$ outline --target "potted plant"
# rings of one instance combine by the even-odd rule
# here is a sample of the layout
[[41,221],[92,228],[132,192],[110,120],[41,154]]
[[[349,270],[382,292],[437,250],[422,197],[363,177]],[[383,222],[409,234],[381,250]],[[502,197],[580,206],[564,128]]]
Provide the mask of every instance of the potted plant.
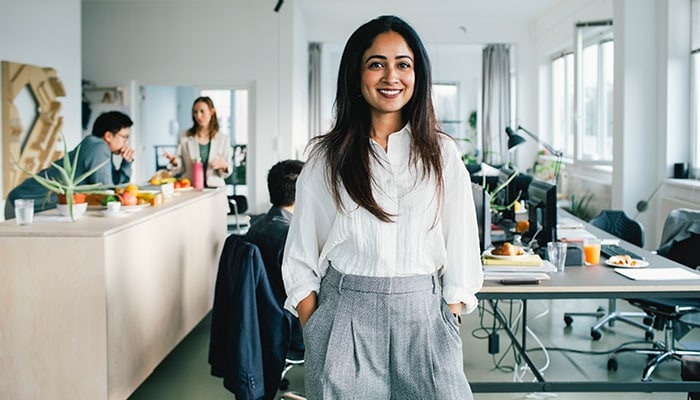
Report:
[[[87,194],[103,194],[106,192],[101,189],[103,183],[87,184],[80,184],[87,178],[108,163],[110,160],[108,159],[90,170],[76,177],[77,163],[79,158],[80,144],[76,147],[73,159],[71,161],[66,145],[65,138],[63,138],[64,151],[63,158],[63,165],[58,165],[55,161],[50,164],[59,171],[59,178],[50,178],[47,176],[42,176],[37,173],[31,172],[22,167],[17,161],[13,159],[13,163],[20,169],[50,191],[56,193],[59,200],[59,204],[66,204],[65,208],[72,221],[75,221],[76,212],[80,215],[85,212],[86,204],[81,212],[75,209],[74,204],[85,204],[85,199]],[[64,208],[62,206],[59,211]]]
[[[495,188],[489,193],[490,197],[490,207],[492,211],[499,212],[509,209],[515,205],[515,203],[519,201],[520,195],[519,195],[509,204],[502,205],[496,203],[497,199],[497,194],[501,191],[507,188],[511,181],[519,174],[519,170],[515,169],[513,173],[503,182]],[[484,175],[482,186],[486,188],[486,178]]]

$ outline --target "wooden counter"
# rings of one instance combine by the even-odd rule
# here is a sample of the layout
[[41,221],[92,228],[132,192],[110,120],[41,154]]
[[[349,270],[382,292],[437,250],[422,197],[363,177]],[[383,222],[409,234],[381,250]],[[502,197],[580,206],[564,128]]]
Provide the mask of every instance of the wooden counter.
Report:
[[[37,220],[30,226],[17,226],[14,220],[0,223],[0,374],[0,399],[125,399],[138,387],[160,362],[211,309],[219,257],[226,235],[227,200],[224,190],[182,192],[160,206],[147,208],[121,217],[104,217],[97,211],[90,211],[75,223]],[[40,214],[56,214],[55,210]]]

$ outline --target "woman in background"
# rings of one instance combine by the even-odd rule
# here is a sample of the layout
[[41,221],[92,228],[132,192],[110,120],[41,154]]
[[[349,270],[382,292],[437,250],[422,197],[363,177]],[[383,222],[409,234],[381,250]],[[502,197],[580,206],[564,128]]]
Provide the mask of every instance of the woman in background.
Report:
[[179,175],[193,181],[193,164],[197,159],[201,160],[205,168],[204,179],[204,187],[225,187],[225,179],[233,172],[232,149],[228,135],[219,131],[219,125],[213,101],[207,96],[195,98],[192,109],[193,126],[181,134],[179,140],[175,155],[164,152],[164,156],[170,161],[169,170],[175,175]]
[[296,204],[284,252],[283,277],[288,297],[284,307],[298,315],[304,329],[306,394],[308,399],[472,399],[472,394],[463,370],[462,344],[459,334],[460,314],[473,311],[477,305],[476,294],[483,282],[476,216],[469,177],[455,142],[440,130],[431,96],[431,72],[427,53],[417,33],[405,21],[393,16],[382,16],[361,26],[349,38],[341,58],[335,103],[335,124],[327,134],[312,139],[310,157],[297,181]]

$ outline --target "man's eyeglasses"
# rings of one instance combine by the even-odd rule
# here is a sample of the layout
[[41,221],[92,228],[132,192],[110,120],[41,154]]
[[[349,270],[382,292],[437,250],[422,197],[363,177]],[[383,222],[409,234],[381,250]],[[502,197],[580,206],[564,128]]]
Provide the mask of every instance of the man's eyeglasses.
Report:
[[118,134],[117,132],[117,134],[113,134],[113,136],[118,136],[122,138],[126,141],[128,141],[129,137],[128,133],[127,135]]

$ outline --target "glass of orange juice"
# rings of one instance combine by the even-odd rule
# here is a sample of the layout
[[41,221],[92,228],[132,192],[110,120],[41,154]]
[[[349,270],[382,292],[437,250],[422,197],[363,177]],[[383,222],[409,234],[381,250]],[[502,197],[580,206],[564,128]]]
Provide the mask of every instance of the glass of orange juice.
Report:
[[600,263],[601,241],[597,238],[585,238],[583,244],[584,256],[586,265],[595,265]]

